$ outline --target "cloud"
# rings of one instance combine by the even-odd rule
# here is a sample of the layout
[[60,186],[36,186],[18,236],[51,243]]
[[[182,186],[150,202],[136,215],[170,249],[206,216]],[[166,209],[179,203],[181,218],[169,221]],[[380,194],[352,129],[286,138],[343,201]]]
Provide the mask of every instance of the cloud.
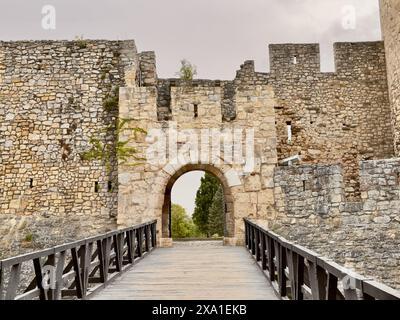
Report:
[[[33,39],[74,39],[78,34],[88,38],[127,39],[134,38],[140,50],[156,50],[159,75],[163,77],[175,76],[181,58],[186,58],[198,66],[199,77],[231,79],[242,62],[247,59],[255,59],[257,70],[264,71],[268,69],[267,47],[269,43],[298,42],[320,42],[323,53],[323,65],[329,62],[330,43],[340,41],[363,41],[380,39],[378,0],[372,0],[203,0],[68,0],[2,0],[0,4],[0,40]],[[57,30],[47,31],[41,28],[41,7],[46,4],[53,4],[57,11]],[[357,14],[357,28],[353,30],[345,30],[341,27],[342,9],[344,5],[353,5]]]

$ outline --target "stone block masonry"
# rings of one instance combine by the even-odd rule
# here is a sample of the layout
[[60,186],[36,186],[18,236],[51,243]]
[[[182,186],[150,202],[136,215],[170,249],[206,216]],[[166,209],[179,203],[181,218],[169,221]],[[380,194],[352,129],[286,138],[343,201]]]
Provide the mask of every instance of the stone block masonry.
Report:
[[[386,42],[338,43],[334,45],[336,70],[327,74],[320,71],[319,45],[313,44],[270,44],[270,73],[255,72],[253,60],[244,62],[234,80],[197,80],[187,83],[179,79],[158,79],[155,53],[150,51],[138,53],[133,41],[106,41],[101,40],[0,42],[0,256],[8,256],[157,218],[160,245],[170,245],[169,212],[172,185],[181,175],[191,170],[203,170],[214,174],[223,184],[226,205],[225,244],[243,245],[243,216],[263,220],[275,231],[337,261],[395,287],[400,287],[400,234],[398,209],[400,204],[400,159],[387,159],[399,154],[398,96],[399,90],[399,1],[382,0],[382,28]],[[249,173],[242,165],[209,159],[194,159],[188,150],[184,155],[185,163],[156,164],[147,162],[137,166],[122,165],[111,154],[111,167],[102,162],[83,160],[80,155],[90,147],[89,141],[93,136],[115,142],[130,138],[129,130],[118,133],[113,129],[117,118],[133,118],[129,125],[147,130],[158,129],[166,131],[174,126],[179,130],[232,129],[254,129],[254,170]],[[140,134],[132,144],[143,157],[153,141],[151,135]],[[277,166],[280,160],[299,154],[302,162],[295,166]],[[180,147],[192,142],[181,136],[177,141]],[[219,160],[229,156],[224,149]],[[207,147],[207,142],[200,141],[200,147]],[[248,146],[242,141],[242,152]]]
[[346,202],[342,167],[337,165],[306,165],[276,168],[274,177],[275,187],[275,202],[277,213],[277,218],[269,223],[270,228],[286,237],[333,259],[337,262],[353,269],[366,276],[375,278],[382,282],[400,289],[400,216],[399,212],[400,198],[400,159],[362,161],[360,165],[360,180],[361,200],[357,202]]
[[389,88],[392,110],[392,122],[394,133],[394,139],[396,155],[400,156],[400,78],[400,2],[396,0],[380,0],[381,16],[381,27],[385,44],[386,57],[387,63]]
[[[226,204],[225,223],[225,244],[239,245],[244,243],[243,217],[266,219],[273,214],[273,170],[277,160],[274,107],[274,94],[269,86],[242,86],[235,88],[236,111],[238,116],[232,122],[224,122],[222,113],[224,100],[223,90],[219,84],[211,81],[196,81],[190,84],[169,79],[168,98],[158,96],[158,87],[153,86],[120,88],[120,118],[132,118],[137,120],[129,123],[133,128],[139,126],[148,132],[147,137],[141,137],[131,144],[139,151],[138,157],[146,157],[148,149],[152,148],[160,156],[155,163],[149,161],[137,166],[119,165],[118,226],[123,227],[156,218],[161,246],[171,245],[171,235],[169,231],[171,191],[174,182],[184,173],[195,170],[202,170],[214,174],[223,185]],[[211,143],[215,132],[232,132],[236,130],[254,129],[254,139],[256,163],[251,173],[244,172],[243,163],[231,163],[223,161],[229,150],[221,150],[219,157],[215,159],[208,153],[206,158],[203,154],[194,155],[194,149],[184,149],[180,152],[178,161],[171,157],[171,145],[162,145],[154,146],[154,142],[169,141],[174,136],[170,135],[164,139],[158,134],[162,131],[169,132],[173,128],[177,129],[176,142],[178,146],[198,145],[195,151],[211,149]],[[169,104],[166,110],[171,110],[167,120],[159,120],[160,102],[169,100]],[[119,138],[124,142],[132,136],[128,129]],[[187,130],[195,134],[202,134],[202,140],[193,141],[193,135],[188,135]],[[244,138],[240,143],[242,150],[246,150],[246,142]],[[217,140],[217,146],[221,146],[222,140]]]
[[[103,163],[84,161],[80,158],[81,152],[87,149],[89,139],[97,136],[113,123],[118,115],[118,104],[112,110],[105,110],[104,102],[114,89],[136,80],[137,55],[134,41],[98,41],[80,40],[76,41],[54,41],[0,42],[0,217],[1,233],[0,244],[3,256],[7,254],[6,249],[15,254],[22,240],[27,247],[41,247],[116,228],[118,183],[115,168],[108,172]],[[108,190],[109,180],[114,185]]]
[[[384,47],[383,42],[368,42],[364,43],[336,43],[334,47],[336,72],[328,73],[320,73],[320,63],[319,46],[315,44],[286,44],[270,45],[270,73],[255,73],[253,61],[249,61],[243,65],[236,78],[235,83],[270,84],[274,89],[277,101],[275,108],[277,121],[278,144],[277,148],[279,160],[298,154],[304,163],[338,163],[343,164],[347,198],[356,200],[360,197],[358,170],[358,164],[360,160],[387,158],[393,156],[393,139],[391,123],[391,112],[388,93]],[[288,141],[288,126],[291,126],[292,138]]]
[[[255,72],[253,61],[246,61],[241,67],[233,81],[221,81],[199,80],[194,81],[193,85],[221,86],[223,94],[222,114],[224,121],[228,122],[236,119],[236,102],[234,98],[235,87],[246,85],[270,85],[274,90],[276,101],[275,109],[278,140],[277,150],[279,160],[299,154],[303,163],[338,163],[343,164],[347,198],[357,200],[360,196],[358,170],[359,160],[386,158],[394,156],[391,114],[387,82],[385,53],[383,42],[365,42],[363,43],[338,43],[334,44],[336,72],[324,73],[320,71],[319,44],[278,44],[269,46],[271,72],[267,73]],[[174,119],[170,106],[170,88],[180,83],[179,79],[160,80],[158,82],[159,94],[158,116],[160,120]],[[288,141],[288,126],[291,126],[292,138]]]

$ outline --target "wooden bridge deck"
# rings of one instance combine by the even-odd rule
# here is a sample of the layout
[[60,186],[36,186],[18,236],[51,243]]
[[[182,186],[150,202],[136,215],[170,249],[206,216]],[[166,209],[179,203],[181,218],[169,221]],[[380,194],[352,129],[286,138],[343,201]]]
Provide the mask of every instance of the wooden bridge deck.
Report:
[[91,299],[104,300],[148,300],[157,299],[186,300],[190,299],[207,300],[214,299],[225,300],[229,299],[248,300],[274,300],[278,299],[269,283],[256,264],[244,247],[230,247],[222,246],[222,242],[208,241],[206,242],[175,242],[173,248],[158,248],[131,269],[116,279],[105,288],[91,296]]

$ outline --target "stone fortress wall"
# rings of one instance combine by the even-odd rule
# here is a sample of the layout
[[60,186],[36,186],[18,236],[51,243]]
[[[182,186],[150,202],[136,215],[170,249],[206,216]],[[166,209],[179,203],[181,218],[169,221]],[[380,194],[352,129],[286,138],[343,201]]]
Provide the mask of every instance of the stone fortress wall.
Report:
[[[156,63],[149,63],[154,57],[150,52],[139,57],[140,64],[144,61],[145,68],[140,71],[142,82],[151,84],[143,86],[128,86],[120,89],[120,117],[135,119],[128,124],[133,128],[140,127],[148,132],[138,137],[132,145],[138,152],[137,156],[145,159],[148,150],[153,146],[153,150],[157,155],[155,164],[147,156],[147,161],[135,166],[119,165],[118,226],[126,226],[154,219],[158,220],[157,227],[161,246],[172,245],[168,228],[169,222],[169,211],[170,191],[173,184],[180,175],[193,170],[203,170],[211,172],[219,178],[223,184],[226,204],[225,243],[235,245],[244,243],[244,229],[243,218],[249,216],[260,219],[266,220],[273,210],[273,172],[277,162],[273,89],[266,85],[251,86],[245,85],[235,88],[234,97],[237,103],[235,111],[237,115],[234,120],[228,122],[224,120],[223,112],[225,100],[221,83],[217,81],[200,80],[189,84],[173,80],[165,80],[170,82],[167,89],[168,94],[160,95],[160,81],[154,78],[157,73],[152,71]],[[246,150],[247,129],[254,129],[254,152],[257,160],[250,174],[245,171],[242,164],[220,161],[228,157],[224,150],[219,150],[221,154],[213,159],[210,147],[218,133],[231,132],[236,129],[241,131],[242,140],[240,146],[241,150]],[[167,132],[172,128],[176,128],[178,135],[168,135],[164,142],[174,139],[181,149],[191,144],[198,145],[196,151],[209,150],[196,155],[190,150],[180,151],[179,160],[175,163],[176,155],[172,155],[171,146],[152,144],[162,141],[161,137],[152,131],[156,129]],[[169,114],[167,119],[160,119],[160,104],[164,103],[163,99],[168,99]],[[128,128],[119,136],[123,142],[132,137],[132,132]],[[192,129],[197,136],[193,142],[193,136],[184,131]],[[218,139],[215,143],[219,149],[222,140]]]
[[[220,81],[224,95],[223,114],[226,121],[235,120],[235,102],[232,96],[235,87],[245,84],[250,85],[271,85],[274,89],[276,100],[275,110],[278,139],[278,156],[279,160],[299,154],[303,162],[312,163],[340,163],[345,167],[346,195],[349,199],[359,199],[360,193],[359,187],[358,164],[359,160],[386,158],[393,156],[393,143],[384,46],[382,42],[369,42],[365,43],[335,43],[334,48],[336,72],[326,73],[320,71],[319,44],[285,44],[269,45],[270,73],[255,72],[253,61],[246,61],[241,67],[233,81]],[[179,80],[159,80],[162,96],[159,106],[159,119],[169,119],[171,115],[169,105],[168,88]],[[287,124],[291,124],[292,138],[288,143]]]
[[346,201],[343,167],[339,165],[322,165],[308,164],[276,168],[274,175],[276,216],[274,220],[269,220],[269,227],[278,233],[291,240],[299,243],[323,255],[328,256],[337,262],[353,269],[364,275],[376,278],[380,281],[394,287],[400,288],[400,216],[399,212],[400,202],[400,158],[379,160],[368,160],[360,162],[360,181],[361,201]]
[[396,155],[400,156],[400,2],[395,0],[380,0],[381,16],[381,25],[383,37],[385,45],[386,58],[387,62],[389,89],[392,108],[392,120],[394,131],[394,144]]
[[[117,200],[118,192],[115,165],[113,170],[106,170],[104,163],[81,160],[80,153],[88,148],[88,140],[103,133],[115,139],[113,132],[103,132],[118,118],[118,105],[106,107],[104,102],[112,97],[117,89],[132,80],[132,70],[136,70],[137,62],[136,48],[133,41],[81,41],[54,41],[0,42],[0,244],[3,256],[16,250],[21,244],[28,248],[45,246],[116,228]],[[108,181],[112,181],[112,190],[108,190]],[[99,186],[95,193],[95,183]]]
[[[256,115],[267,118],[261,144],[267,160],[255,176],[244,177],[241,186],[234,185],[224,174],[230,169],[220,167],[221,177],[230,190],[226,195],[229,205],[236,206],[235,212],[251,211],[249,215],[256,219],[267,220],[272,229],[321,253],[395,287],[400,286],[399,263],[399,249],[400,160],[392,157],[398,155],[399,32],[399,10],[394,1],[382,0],[382,26],[385,42],[335,43],[335,72],[327,73],[320,72],[319,47],[315,44],[282,44],[270,46],[271,69],[269,73],[255,72],[253,61],[245,61],[233,81],[195,80],[188,89],[179,79],[158,79],[154,52],[138,53],[133,41],[52,41],[0,42],[0,248],[3,256],[67,241],[108,230],[154,216],[148,212],[161,212],[166,182],[181,172],[179,168],[149,168],[122,171],[114,160],[111,171],[104,163],[80,159],[80,153],[87,149],[90,137],[106,134],[112,140],[117,138],[112,130],[105,131],[118,117],[125,114],[138,119],[137,126],[164,128],[171,120],[186,125],[191,125],[194,99],[211,108],[205,111],[199,108],[200,128],[212,125],[229,127],[237,123],[245,126],[264,125]],[[147,192],[156,185],[159,196],[153,198],[126,198],[133,192]],[[292,166],[276,166],[276,159],[281,160],[299,154],[302,163]],[[233,233],[240,230],[240,214],[231,221]],[[288,142],[287,125],[292,129],[292,140]],[[146,144],[144,138],[139,143],[142,153]],[[253,104],[267,108],[254,111]]]

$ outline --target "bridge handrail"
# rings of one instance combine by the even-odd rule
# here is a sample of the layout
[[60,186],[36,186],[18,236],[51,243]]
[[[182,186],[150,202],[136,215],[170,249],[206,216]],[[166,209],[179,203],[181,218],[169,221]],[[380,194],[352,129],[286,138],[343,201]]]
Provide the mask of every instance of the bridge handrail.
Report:
[[[84,299],[89,295],[102,288],[116,276],[127,270],[156,247],[156,219],[132,227],[121,229],[54,247],[5,259],[0,261],[0,300],[26,300],[30,299],[51,300],[58,300],[66,297]],[[28,266],[33,263],[34,277],[24,274],[23,266]],[[32,264],[28,270],[32,271]],[[21,280],[21,276],[26,278]]]
[[306,299],[321,300],[400,300],[400,292],[385,285],[364,277],[347,268],[341,266],[333,261],[322,256],[313,251],[291,242],[286,239],[248,219],[244,217],[245,229],[245,238],[246,246],[278,294],[283,298],[295,300],[302,300]]

